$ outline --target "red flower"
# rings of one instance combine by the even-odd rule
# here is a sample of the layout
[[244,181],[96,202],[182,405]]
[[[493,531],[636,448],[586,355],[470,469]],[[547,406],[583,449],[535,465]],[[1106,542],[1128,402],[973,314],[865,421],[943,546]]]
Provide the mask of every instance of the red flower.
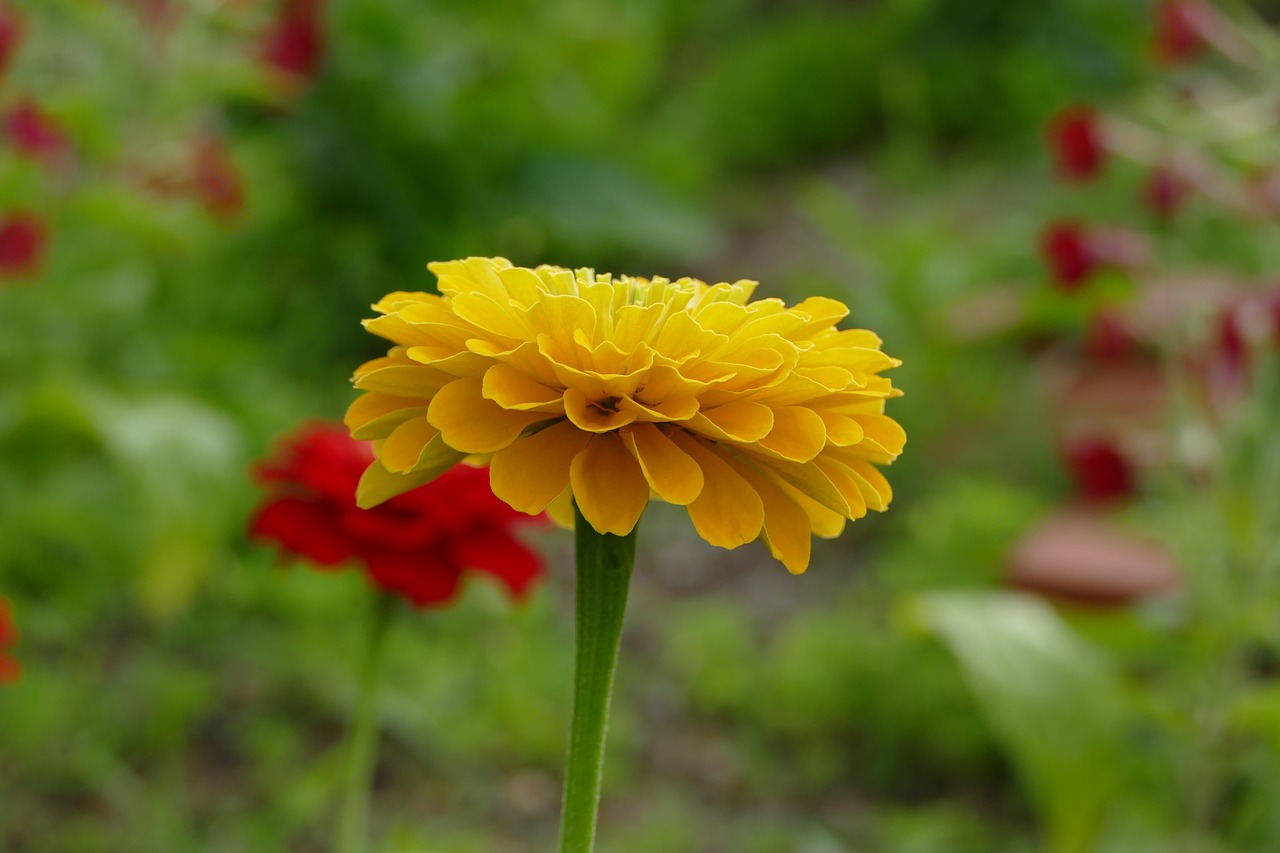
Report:
[[1204,27],[1206,11],[1204,4],[1195,0],[1163,0],[1154,7],[1155,27],[1155,37],[1154,48],[1157,59],[1164,64],[1173,64],[1189,59],[1201,51],[1207,43]]
[[213,215],[227,222],[240,217],[245,205],[245,191],[242,177],[225,144],[219,137],[205,134],[196,141],[193,154],[192,171],[193,190],[198,200]]
[[21,667],[19,663],[7,656],[7,648],[15,644],[18,638],[18,631],[11,618],[7,603],[0,598],[0,684],[14,682],[21,676]]
[[1042,232],[1040,239],[1040,252],[1052,271],[1053,280],[1062,290],[1071,291],[1078,289],[1098,268],[1099,260],[1088,238],[1086,230],[1075,222],[1059,222],[1051,225]]
[[1110,440],[1092,438],[1078,440],[1068,445],[1065,451],[1065,460],[1074,483],[1077,496],[1084,502],[1092,504],[1104,504],[1132,497],[1136,491],[1134,475],[1130,464]]
[[1074,106],[1064,110],[1051,120],[1048,127],[1049,143],[1054,156],[1057,173],[1064,179],[1074,181],[1086,181],[1100,173],[1105,163],[1105,151],[1096,110],[1087,106]]
[[286,0],[280,16],[264,37],[261,54],[262,61],[272,68],[300,82],[314,77],[323,58],[325,43],[322,18],[322,0]]
[[0,5],[0,76],[4,75],[10,65],[16,53],[23,34],[23,22],[16,9],[6,5]]
[[505,584],[514,597],[521,598],[543,571],[542,559],[512,535],[519,524],[537,523],[541,520],[516,512],[491,493],[487,470],[459,465],[432,482],[367,511],[357,508],[354,491],[365,469],[374,459],[369,443],[353,440],[341,425],[310,424],[285,440],[275,456],[257,466],[256,477],[271,495],[249,524],[250,538],[273,542],[285,551],[326,567],[353,561],[360,563],[373,583],[423,606],[441,604],[453,598],[465,568],[489,572]]
[[1150,174],[1143,190],[1143,201],[1150,210],[1159,217],[1165,219],[1171,218],[1177,211],[1187,194],[1188,187],[1184,180],[1173,170],[1164,166],[1157,166]]
[[33,159],[43,160],[47,163],[54,162],[66,156],[70,149],[69,140],[57,123],[32,100],[24,97],[6,111],[3,118],[3,126],[5,134],[20,153]]
[[1085,335],[1085,351],[1095,360],[1101,362],[1120,362],[1139,351],[1139,344],[1124,316],[1115,310],[1103,309],[1094,314],[1090,319]]
[[43,222],[33,214],[21,211],[13,211],[0,218],[0,279],[30,275],[37,271],[42,261],[47,240],[47,230]]

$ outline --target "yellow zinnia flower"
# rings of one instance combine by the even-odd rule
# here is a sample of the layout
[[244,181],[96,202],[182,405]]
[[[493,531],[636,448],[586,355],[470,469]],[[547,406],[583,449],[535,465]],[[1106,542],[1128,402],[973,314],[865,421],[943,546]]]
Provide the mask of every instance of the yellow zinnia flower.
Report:
[[515,509],[571,523],[573,500],[596,532],[630,534],[652,496],[685,507],[698,533],[711,544],[731,549],[764,535],[773,555],[792,572],[803,572],[810,559],[811,533],[830,538],[869,509],[884,510],[893,493],[875,465],[891,463],[901,452],[906,434],[884,411],[885,399],[901,394],[881,372],[901,363],[879,351],[881,340],[870,331],[834,328],[849,310],[839,301],[814,296],[789,309],[778,298],[748,302],[756,282],[706,284],[695,279],[645,279],[545,266],[524,269],[498,257],[430,264],[442,295],[394,292],[372,307],[383,316],[365,321],[365,327],[395,344],[388,355],[360,366],[353,381],[365,393],[352,404],[345,419],[355,438],[374,440],[377,460],[363,475],[357,499],[366,508],[422,484],[470,455],[489,458],[493,492]]

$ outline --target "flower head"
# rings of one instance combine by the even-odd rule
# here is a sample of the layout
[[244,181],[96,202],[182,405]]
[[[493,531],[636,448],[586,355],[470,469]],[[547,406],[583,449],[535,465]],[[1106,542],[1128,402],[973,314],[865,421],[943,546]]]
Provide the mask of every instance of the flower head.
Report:
[[11,618],[7,603],[0,598],[0,684],[14,682],[21,676],[21,667],[19,663],[7,656],[7,649],[16,643],[18,636],[18,631]]
[[1190,59],[1203,50],[1207,42],[1205,35],[1206,17],[1210,10],[1200,0],[1162,0],[1154,7],[1155,29],[1154,47],[1157,59],[1164,64],[1174,64]]
[[1106,504],[1132,497],[1136,491],[1135,477],[1131,463],[1120,451],[1114,443],[1104,438],[1086,438],[1072,441],[1064,450],[1065,460],[1073,481],[1078,498],[1086,504]]
[[1180,208],[1187,194],[1189,187],[1184,178],[1173,169],[1167,166],[1157,166],[1149,175],[1143,189],[1143,202],[1149,210],[1161,219],[1168,219],[1175,215]]
[[353,381],[365,393],[348,409],[347,424],[357,438],[374,439],[378,458],[360,481],[360,505],[370,506],[435,477],[469,454],[490,458],[494,494],[522,513],[548,512],[568,524],[574,502],[596,532],[624,535],[632,531],[652,496],[686,507],[698,534],[713,544],[730,549],[764,536],[774,556],[796,573],[810,562],[811,535],[836,536],[848,520],[887,507],[893,493],[876,466],[892,462],[902,450],[906,434],[884,411],[885,401],[901,393],[880,373],[900,363],[880,351],[881,340],[869,330],[836,330],[848,309],[836,300],[814,296],[789,309],[778,298],[748,302],[756,282],[706,284],[695,279],[644,279],[553,267],[515,268],[506,259],[475,258],[431,265],[443,295],[393,292],[373,307],[383,316],[365,322],[368,329],[394,343],[388,355],[360,366]]
[[66,157],[70,150],[70,142],[58,123],[37,104],[29,98],[22,98],[4,114],[3,125],[5,133],[18,152],[30,158],[43,161],[47,164],[54,164]]
[[1074,181],[1086,181],[1100,173],[1105,163],[1106,153],[1097,113],[1093,108],[1086,106],[1075,106],[1064,110],[1052,119],[1049,125],[1048,135],[1058,174],[1064,179]]
[[503,582],[514,596],[521,597],[543,570],[541,559],[512,535],[516,527],[534,520],[516,513],[492,495],[485,470],[461,465],[427,486],[410,490],[369,511],[356,506],[355,488],[374,455],[368,443],[352,439],[340,425],[310,424],[285,440],[274,457],[260,464],[255,473],[270,495],[250,522],[250,537],[274,543],[284,550],[325,567],[351,562],[361,563],[373,583],[425,607],[452,599],[465,569],[485,570]]
[[279,74],[288,88],[295,88],[315,76],[324,57],[325,41],[323,26],[323,0],[286,0],[279,17],[264,37],[261,50],[261,59],[271,69]]
[[33,214],[22,211],[13,211],[0,216],[0,278],[10,278],[31,275],[39,269],[47,241],[47,230],[44,222]]

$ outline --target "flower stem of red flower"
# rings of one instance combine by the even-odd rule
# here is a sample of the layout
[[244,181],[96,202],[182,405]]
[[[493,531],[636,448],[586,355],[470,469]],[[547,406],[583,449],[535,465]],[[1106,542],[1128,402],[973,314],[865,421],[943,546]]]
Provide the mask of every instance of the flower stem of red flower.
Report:
[[363,853],[367,848],[367,832],[370,790],[376,755],[376,702],[387,633],[398,603],[394,595],[382,592],[375,592],[368,615],[365,645],[359,671],[356,702],[349,730],[343,796],[339,818],[336,850],[340,853]]
[[575,507],[576,610],[574,691],[561,820],[560,853],[590,853],[594,848],[608,718],[622,626],[636,549],[636,530],[625,536],[597,533]]

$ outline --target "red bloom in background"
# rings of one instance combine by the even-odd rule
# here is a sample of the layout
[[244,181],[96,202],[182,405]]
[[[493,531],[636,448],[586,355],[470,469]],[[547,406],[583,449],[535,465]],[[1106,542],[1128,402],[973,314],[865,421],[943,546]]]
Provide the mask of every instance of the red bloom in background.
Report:
[[21,676],[21,667],[19,663],[7,656],[7,648],[15,644],[18,638],[18,632],[11,618],[7,602],[0,598],[0,684],[14,682]]
[[4,75],[10,65],[16,53],[23,34],[23,22],[16,9],[6,5],[0,5],[0,76]]
[[1040,252],[1050,268],[1054,281],[1063,291],[1075,291],[1098,269],[1099,260],[1084,228],[1075,222],[1056,222],[1046,228],[1040,238]]
[[47,242],[47,230],[43,222],[33,214],[21,211],[13,211],[0,218],[0,278],[18,277],[33,274],[39,269]]
[[1115,310],[1105,309],[1098,311],[1091,317],[1085,333],[1084,348],[1088,355],[1100,362],[1115,362],[1122,361],[1138,352],[1140,346],[1124,316]]
[[1065,450],[1065,461],[1073,480],[1077,496],[1087,504],[1105,504],[1132,497],[1136,490],[1134,473],[1130,464],[1111,441],[1103,439],[1091,438],[1078,440],[1069,444]]
[[245,203],[245,191],[242,177],[225,144],[219,137],[206,135],[197,139],[193,153],[192,178],[194,193],[203,206],[214,216],[227,221],[236,219],[243,211]]
[[1050,121],[1048,129],[1049,141],[1058,174],[1066,180],[1083,181],[1093,178],[1100,173],[1105,163],[1105,151],[1096,110],[1087,106],[1074,106],[1064,110]]
[[261,60],[270,67],[300,81],[313,78],[323,59],[325,43],[322,18],[322,0],[286,0],[279,17],[264,36],[261,53]]
[[58,124],[33,101],[29,98],[23,97],[5,112],[3,119],[4,133],[21,154],[50,163],[63,158],[70,152],[69,140]]
[[1204,32],[1206,10],[1203,3],[1192,0],[1163,0],[1154,7],[1155,27],[1154,49],[1157,59],[1164,64],[1173,64],[1187,60],[1202,51],[1207,43]]
[[1189,188],[1184,180],[1170,168],[1163,166],[1158,166],[1151,171],[1143,190],[1143,200],[1148,209],[1161,218],[1168,219],[1175,214],[1185,198]]
[[256,467],[256,478],[269,492],[269,498],[258,510],[249,525],[250,538],[274,543],[285,551],[326,567],[353,561],[360,563],[373,583],[425,607],[450,601],[466,568],[489,572],[505,584],[513,596],[521,598],[543,571],[541,558],[512,535],[518,526],[542,521],[515,511],[491,493],[487,470],[460,465],[431,482],[368,511],[357,508],[354,491],[364,470],[374,459],[370,443],[353,440],[342,425],[309,424],[284,441],[275,456]]

